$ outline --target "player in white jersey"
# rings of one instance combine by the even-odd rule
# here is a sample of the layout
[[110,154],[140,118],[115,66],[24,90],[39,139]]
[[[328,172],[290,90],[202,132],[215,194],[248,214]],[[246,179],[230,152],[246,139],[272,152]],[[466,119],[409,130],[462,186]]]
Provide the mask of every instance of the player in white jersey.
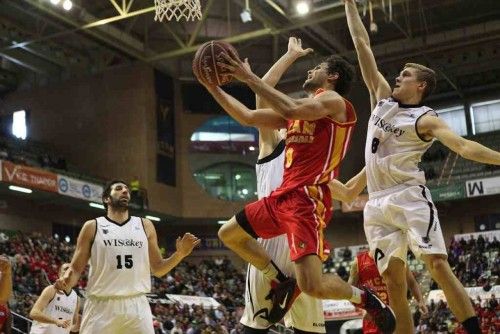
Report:
[[176,252],[166,259],[162,258],[157,239],[155,227],[150,220],[138,217],[129,216],[128,207],[130,196],[129,188],[125,182],[118,180],[113,180],[106,185],[102,197],[107,212],[106,216],[85,222],[78,238],[75,252],[70,266],[62,278],[58,279],[55,285],[57,289],[65,290],[76,285],[86,265],[90,261],[89,279],[87,286],[87,297],[84,307],[80,334],[154,334],[151,310],[145,294],[150,292],[151,274],[160,277],[165,275],[185,257],[190,254],[195,246],[201,241],[189,232],[176,240]]
[[436,210],[429,191],[425,186],[424,173],[416,166],[424,153],[435,139],[466,159],[484,163],[500,165],[500,153],[457,135],[442,121],[432,109],[422,105],[422,101],[432,92],[436,84],[435,72],[421,64],[407,63],[397,78],[393,91],[378,69],[370,45],[369,36],[361,20],[354,0],[344,0],[348,25],[357,52],[363,78],[370,92],[378,102],[370,117],[365,154],[369,200],[364,211],[365,231],[371,250],[387,286],[391,303],[397,318],[396,333],[412,333],[414,329],[406,296],[407,286],[405,277],[406,255],[408,247],[424,261],[432,277],[443,290],[451,310],[457,319],[461,322],[468,333],[480,333],[479,323],[466,291],[453,273],[447,261],[446,250]]
[[[42,292],[30,311],[30,316],[34,321],[29,334],[66,334],[79,331],[79,316],[80,302],[78,296],[75,291],[71,288],[65,291],[59,291],[52,285],[48,285]],[[70,263],[64,263],[59,270],[59,277],[62,277],[64,273],[69,267]]]
[[[283,179],[285,149],[284,133],[269,128],[259,127],[259,158],[256,165],[257,187],[258,199],[267,196],[281,184]],[[271,301],[266,298],[271,288],[271,281],[259,270],[253,266],[248,265],[245,298],[246,303],[244,313],[240,321],[245,327],[245,334],[267,333],[272,323],[268,321],[267,317],[272,305]],[[294,329],[295,333],[325,333],[325,328],[322,301],[303,293],[299,296],[285,316],[284,321],[286,326]],[[274,238],[258,240],[272,258],[272,263],[287,276],[295,276],[294,265],[290,258],[288,242],[285,234]],[[288,67],[297,59],[310,53],[313,49],[302,49],[301,40],[291,37],[289,41],[288,50],[273,66],[262,79],[271,86],[275,86]],[[337,181],[331,182],[332,197],[343,201],[350,202],[365,188],[363,171],[345,185]],[[256,126],[244,108],[233,107],[225,108],[232,117],[243,125]],[[257,108],[267,108],[266,104],[257,95],[256,100]]]

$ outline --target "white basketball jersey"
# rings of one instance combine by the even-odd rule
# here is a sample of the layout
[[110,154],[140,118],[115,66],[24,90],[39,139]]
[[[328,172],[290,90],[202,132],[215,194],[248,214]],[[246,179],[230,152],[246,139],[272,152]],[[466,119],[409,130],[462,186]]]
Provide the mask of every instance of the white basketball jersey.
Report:
[[89,296],[103,297],[124,296],[131,296],[150,292],[151,286],[150,269],[147,237],[140,217],[131,216],[128,221],[121,224],[112,221],[106,217],[96,218],[96,234],[91,248],[90,267],[87,291]]
[[419,118],[428,113],[435,114],[433,110],[425,106],[406,105],[400,104],[392,98],[380,100],[372,113],[369,120],[365,153],[368,193],[385,190],[398,185],[425,185],[425,175],[418,165],[423,154],[432,144],[433,140],[425,141],[417,134],[416,123]]
[[[67,295],[64,293],[56,292],[54,297],[45,308],[44,314],[55,319],[65,320],[69,319],[73,321],[74,316],[77,311],[77,305],[78,297],[75,291],[73,290]],[[34,321],[29,334],[66,334],[70,333],[71,326],[65,329],[52,324],[42,323]]]
[[270,195],[271,192],[280,186],[283,180],[284,168],[284,161],[285,153],[284,155],[285,141],[282,139],[270,155],[258,160],[256,164],[257,188],[257,193],[259,199]]
[[[258,198],[260,199],[269,195],[282,184],[284,171],[285,147],[285,142],[283,139],[276,147],[271,154],[262,159],[258,160],[256,165],[257,185]],[[267,253],[271,255],[272,259],[285,274],[290,275],[294,275],[294,268],[289,256],[288,245],[286,234],[284,234],[274,238],[268,239],[258,239],[259,243],[264,247]]]

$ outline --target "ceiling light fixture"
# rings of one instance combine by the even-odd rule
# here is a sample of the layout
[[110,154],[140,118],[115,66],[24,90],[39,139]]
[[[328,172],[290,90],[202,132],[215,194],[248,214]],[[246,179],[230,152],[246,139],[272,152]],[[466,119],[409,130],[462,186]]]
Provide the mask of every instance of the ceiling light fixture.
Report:
[[240,16],[243,23],[251,22],[252,20],[251,11],[249,7],[249,0],[246,0],[245,3],[245,7],[241,13]]
[[8,188],[13,191],[21,192],[26,193],[32,193],[32,190],[28,188],[21,187],[12,185],[11,184]]
[[103,209],[103,210],[105,209],[104,205],[97,203],[92,202],[88,204],[90,205],[89,206],[94,208]]
[[310,5],[308,1],[298,1],[296,4],[296,10],[299,15],[305,15],[310,12]]
[[63,3],[63,8],[67,11],[71,10],[71,9],[73,6],[73,4],[71,0],[65,0]]

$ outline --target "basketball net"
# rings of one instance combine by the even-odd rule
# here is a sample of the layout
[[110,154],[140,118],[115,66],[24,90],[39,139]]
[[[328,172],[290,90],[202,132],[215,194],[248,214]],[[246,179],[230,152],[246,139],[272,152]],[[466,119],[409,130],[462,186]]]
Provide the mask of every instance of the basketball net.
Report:
[[154,0],[156,13],[155,16],[155,21],[162,21],[165,19],[171,21],[174,17],[178,21],[184,18],[188,21],[193,21],[196,19],[200,20],[202,16],[201,9],[200,0]]

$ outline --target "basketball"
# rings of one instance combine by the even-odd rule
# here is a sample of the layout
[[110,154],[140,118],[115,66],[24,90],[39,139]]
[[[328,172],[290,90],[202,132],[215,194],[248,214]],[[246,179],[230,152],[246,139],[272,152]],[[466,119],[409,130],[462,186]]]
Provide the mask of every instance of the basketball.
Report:
[[229,43],[221,41],[209,41],[200,46],[195,55],[192,64],[193,71],[205,84],[219,86],[224,85],[230,82],[232,78],[227,69],[217,65],[217,62],[226,62],[222,55],[231,52],[238,56],[236,49]]

